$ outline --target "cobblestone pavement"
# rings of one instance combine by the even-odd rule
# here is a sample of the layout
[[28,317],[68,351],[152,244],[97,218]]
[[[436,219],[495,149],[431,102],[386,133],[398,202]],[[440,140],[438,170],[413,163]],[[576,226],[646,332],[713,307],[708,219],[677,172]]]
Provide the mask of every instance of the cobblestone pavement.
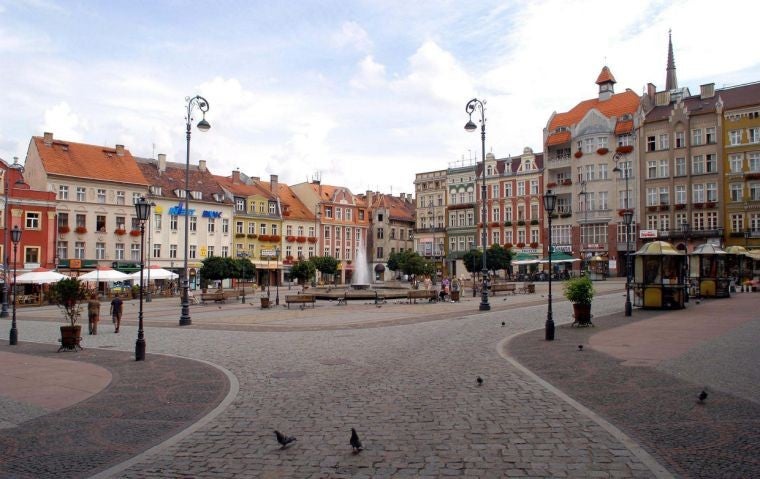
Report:
[[[520,372],[500,356],[497,345],[504,337],[543,326],[547,306],[540,294],[518,299],[492,298],[493,312],[472,314],[478,299],[463,305],[353,305],[287,313],[291,326],[266,324],[271,331],[255,331],[234,317],[235,308],[193,307],[193,327],[173,327],[179,308],[169,307],[163,320],[155,300],[146,334],[149,355],[146,365],[157,359],[149,353],[160,352],[202,359],[222,366],[238,377],[240,389],[230,406],[213,421],[178,442],[138,458],[126,468],[107,471],[114,477],[321,477],[654,477],[652,470],[604,428]],[[89,345],[131,350],[136,330],[128,324],[119,335],[108,334],[106,325],[97,337],[87,337]],[[49,321],[24,321],[21,340],[55,341]],[[594,306],[596,314],[621,310],[620,293],[597,296]],[[289,449],[281,450],[274,440],[274,428],[299,438]],[[351,426],[357,428],[366,448],[359,454],[352,454],[348,441]],[[571,309],[567,302],[555,301],[555,320],[559,323],[570,321]],[[476,376],[484,377],[484,385],[477,386]]]
[[55,345],[20,342],[17,346],[2,345],[4,350],[11,350],[19,357],[66,359],[86,363],[81,371],[86,372],[91,363],[109,370],[113,377],[111,384],[102,391],[72,406],[58,410],[41,412],[34,407],[31,414],[27,411],[28,405],[13,403],[17,406],[2,413],[24,413],[23,421],[18,426],[0,430],[0,478],[35,478],[86,477],[111,465],[122,462],[169,438],[205,415],[221,401],[228,389],[228,380],[224,373],[210,365],[175,357],[152,355],[149,361],[135,362],[132,352],[89,349],[76,353],[57,354]]
[[[539,331],[513,338],[508,347],[509,353],[523,365],[618,427],[641,444],[673,472],[682,477],[707,478],[739,478],[760,477],[760,382],[756,365],[760,363],[760,351],[756,348],[760,321],[756,314],[757,294],[747,294],[719,300],[703,301],[699,306],[692,300],[686,310],[665,313],[636,311],[631,319],[617,316],[596,320],[597,328],[560,328],[557,335],[564,340],[556,344],[546,344]],[[730,315],[736,320],[751,320],[722,335],[703,341],[685,354],[655,364],[615,357],[599,352],[594,346],[596,339],[612,329],[624,326],[632,333],[624,345],[634,347],[636,342],[634,321],[666,321],[674,327],[673,335],[690,336],[689,325],[703,320],[720,321]],[[697,402],[697,393],[706,388],[709,396],[703,405]],[[585,345],[583,351],[578,351],[578,345]]]

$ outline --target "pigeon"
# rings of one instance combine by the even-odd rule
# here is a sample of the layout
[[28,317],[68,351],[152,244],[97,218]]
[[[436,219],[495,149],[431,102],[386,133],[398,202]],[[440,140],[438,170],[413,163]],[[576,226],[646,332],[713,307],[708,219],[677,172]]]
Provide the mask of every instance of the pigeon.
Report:
[[477,376],[476,380],[479,387],[480,386],[482,385],[484,381],[482,377],[478,376]]
[[501,325],[503,328],[505,326],[505,322],[502,322]]
[[363,450],[363,446],[361,440],[360,440],[356,431],[354,428],[351,428],[350,446],[351,444],[354,453],[357,453]]
[[282,447],[282,449],[284,449],[291,443],[296,441],[297,439],[294,437],[285,435],[276,430],[273,432],[275,432],[276,438],[278,442]]
[[698,401],[700,404],[704,403],[704,402],[708,396],[707,392],[704,390],[703,390],[699,393],[698,397]]
[[578,351],[583,351],[583,345],[578,345]]

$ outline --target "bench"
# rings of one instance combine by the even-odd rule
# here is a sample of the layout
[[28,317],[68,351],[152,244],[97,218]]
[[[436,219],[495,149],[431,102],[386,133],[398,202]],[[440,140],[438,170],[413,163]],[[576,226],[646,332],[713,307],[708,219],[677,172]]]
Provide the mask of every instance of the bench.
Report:
[[235,298],[239,298],[239,292],[236,290],[232,290],[230,291],[217,291],[213,292],[201,293],[200,298],[201,302],[205,303],[206,301],[221,302],[226,302],[227,299]]
[[375,290],[347,290],[342,297],[338,297],[338,305],[346,305],[348,300],[356,299],[359,300],[369,300],[374,301],[375,304],[380,304],[381,302],[385,302],[385,296],[380,294]]
[[297,294],[293,295],[285,295],[285,301],[289,310],[290,303],[300,304],[304,305],[308,303],[312,303],[312,307],[315,307],[316,298],[314,294]]
[[416,299],[426,299],[429,301],[437,301],[437,292],[434,290],[411,290],[407,292],[407,297],[410,304],[413,302],[416,304]]
[[519,292],[523,294],[531,294],[535,293],[535,284],[526,281],[518,291]]
[[491,293],[494,294],[497,292],[502,291],[515,295],[517,290],[515,283],[500,283],[498,284],[492,284],[490,288]]

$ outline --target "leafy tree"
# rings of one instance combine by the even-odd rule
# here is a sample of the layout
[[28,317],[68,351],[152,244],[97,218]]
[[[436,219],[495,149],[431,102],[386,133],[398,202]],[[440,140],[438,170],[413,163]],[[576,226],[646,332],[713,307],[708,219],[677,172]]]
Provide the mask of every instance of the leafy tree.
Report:
[[316,268],[313,262],[306,260],[299,260],[298,262],[294,263],[291,269],[290,273],[291,277],[295,278],[299,284],[303,284],[310,279],[311,279],[315,276]]
[[63,312],[66,319],[73,328],[80,317],[82,308],[81,303],[87,298],[90,293],[85,284],[76,278],[66,278],[51,286],[50,291],[50,297],[59,307]]
[[326,275],[335,275],[338,270],[338,266],[339,262],[335,258],[328,256],[315,256],[308,261],[311,261],[317,270]]
[[413,252],[401,266],[403,273],[409,275],[429,275],[431,276],[435,274],[435,266],[432,262],[425,259],[415,252]]
[[255,268],[249,259],[245,258],[241,258],[233,259],[230,258],[233,264],[234,268],[234,273],[231,277],[245,281],[247,281],[253,278],[255,274]]
[[482,252],[476,249],[472,249],[464,254],[462,260],[464,264],[466,269],[469,273],[478,272],[482,271]]
[[410,258],[418,253],[409,250],[392,253],[389,257],[387,264],[389,269],[395,272],[404,270],[404,265],[408,262]]
[[231,258],[217,256],[214,256],[203,259],[199,273],[201,277],[201,284],[202,288],[207,287],[208,281],[221,280],[233,277],[235,277],[237,267]]
[[493,244],[488,249],[486,261],[487,261],[487,268],[492,271],[495,271],[503,269],[508,269],[511,263],[512,255],[513,254],[510,249],[503,248],[501,245]]

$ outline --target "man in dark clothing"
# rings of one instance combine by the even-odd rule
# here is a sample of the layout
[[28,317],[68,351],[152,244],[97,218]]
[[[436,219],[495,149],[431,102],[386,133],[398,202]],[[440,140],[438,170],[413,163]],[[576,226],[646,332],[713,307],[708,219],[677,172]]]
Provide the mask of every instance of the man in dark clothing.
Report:
[[123,301],[118,297],[114,297],[111,302],[110,310],[115,327],[115,333],[119,333],[120,324],[122,316],[123,306]]

